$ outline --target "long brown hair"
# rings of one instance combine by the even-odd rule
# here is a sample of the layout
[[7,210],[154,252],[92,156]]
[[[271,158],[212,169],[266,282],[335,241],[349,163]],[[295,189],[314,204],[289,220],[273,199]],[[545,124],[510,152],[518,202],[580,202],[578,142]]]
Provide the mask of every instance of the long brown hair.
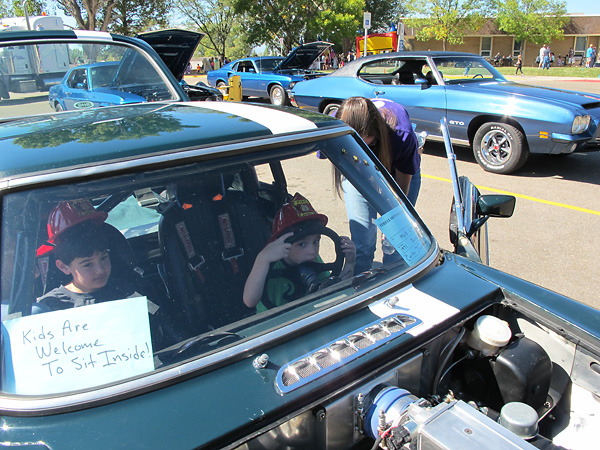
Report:
[[[351,97],[343,101],[336,113],[336,118],[340,119],[353,128],[362,137],[373,137],[375,146],[371,148],[384,167],[392,173],[392,153],[390,145],[389,133],[389,129],[388,125],[378,109],[371,100],[363,97]],[[339,195],[341,183],[341,176],[337,170],[334,174],[334,184]]]

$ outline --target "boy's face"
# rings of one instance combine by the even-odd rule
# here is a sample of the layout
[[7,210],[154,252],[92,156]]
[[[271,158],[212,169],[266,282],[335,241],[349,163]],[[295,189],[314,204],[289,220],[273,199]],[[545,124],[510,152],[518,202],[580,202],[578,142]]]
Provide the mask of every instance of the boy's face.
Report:
[[89,257],[76,258],[68,265],[59,260],[55,261],[57,266],[63,273],[73,276],[72,285],[78,292],[87,293],[92,292],[105,286],[111,273],[111,264],[108,250],[96,251]]
[[305,237],[293,243],[289,250],[288,256],[284,259],[287,264],[292,266],[300,264],[304,262],[312,261],[316,261],[319,251],[321,235],[317,234],[313,234]]

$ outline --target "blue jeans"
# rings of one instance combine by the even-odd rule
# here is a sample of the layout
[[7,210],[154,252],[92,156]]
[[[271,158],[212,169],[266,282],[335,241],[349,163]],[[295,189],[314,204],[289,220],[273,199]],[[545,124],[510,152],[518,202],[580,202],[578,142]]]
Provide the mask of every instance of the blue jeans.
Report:
[[[354,272],[356,274],[370,270],[372,266],[376,249],[377,233],[377,227],[372,221],[378,216],[375,210],[356,189],[351,183],[344,179],[342,185],[349,224],[351,238],[356,247],[356,258]],[[413,205],[415,204],[419,193],[421,182],[421,176],[420,171],[412,177],[409,192],[409,199]],[[400,258],[399,254],[392,248],[390,244],[386,245],[382,245],[384,251],[383,258],[383,263],[386,264]]]

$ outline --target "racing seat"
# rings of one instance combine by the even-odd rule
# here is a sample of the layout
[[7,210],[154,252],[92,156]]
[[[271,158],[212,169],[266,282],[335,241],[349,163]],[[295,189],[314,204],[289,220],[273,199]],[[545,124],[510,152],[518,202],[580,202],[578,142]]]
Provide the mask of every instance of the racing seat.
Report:
[[159,242],[164,266],[159,270],[170,297],[184,308],[187,316],[188,335],[192,336],[234,322],[250,315],[254,312],[244,305],[242,297],[245,283],[257,255],[267,242],[270,235],[270,225],[258,198],[258,182],[253,168],[243,166],[225,172],[217,171],[200,174],[201,181],[196,180],[177,183],[175,200],[162,214],[159,224]]
[[412,72],[399,72],[395,75],[392,83],[396,85],[407,85],[414,84],[414,76]]

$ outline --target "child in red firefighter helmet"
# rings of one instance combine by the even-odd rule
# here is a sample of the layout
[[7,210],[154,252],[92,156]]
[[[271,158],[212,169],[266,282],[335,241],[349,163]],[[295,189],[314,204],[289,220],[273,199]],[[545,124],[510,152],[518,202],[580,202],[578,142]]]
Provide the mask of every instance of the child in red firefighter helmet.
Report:
[[[327,216],[317,213],[308,200],[301,195],[296,193],[289,203],[285,204],[276,215],[273,224],[272,235],[268,243],[257,257],[245,285],[243,300],[247,307],[256,307],[258,312],[264,311],[272,307],[281,305],[306,294],[307,289],[291,276],[270,276],[276,272],[286,274],[285,269],[301,266],[303,263],[312,262],[322,263],[319,253],[321,235],[325,233],[329,234],[326,227],[328,220]],[[353,243],[347,236],[341,236],[340,240],[345,259],[344,267],[340,274],[340,279],[352,275],[356,250]],[[316,275],[320,281],[330,276],[329,272],[322,272]]]

